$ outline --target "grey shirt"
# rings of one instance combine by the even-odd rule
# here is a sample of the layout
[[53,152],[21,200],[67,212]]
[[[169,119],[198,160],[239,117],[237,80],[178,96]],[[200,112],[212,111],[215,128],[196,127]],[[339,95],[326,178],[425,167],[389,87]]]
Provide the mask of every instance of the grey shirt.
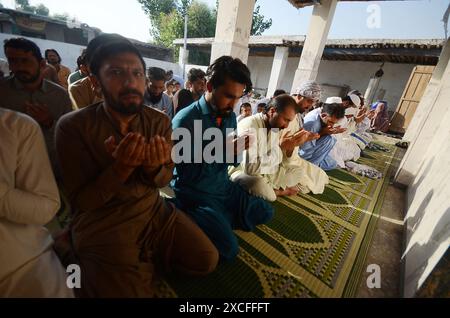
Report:
[[144,97],[144,104],[164,112],[168,117],[172,120],[174,116],[174,112],[173,105],[171,98],[166,94],[163,93],[162,96],[161,100],[157,103],[153,103],[151,102],[149,93],[146,90]]
[[0,107],[23,113],[26,113],[26,102],[36,103],[37,102],[47,106],[53,118],[53,123],[51,127],[41,127],[49,155],[55,174],[57,174],[55,149],[54,140],[54,128],[59,118],[64,114],[72,111],[72,105],[68,94],[66,90],[60,86],[44,79],[40,88],[33,92],[26,91],[22,84],[13,76],[0,82]]

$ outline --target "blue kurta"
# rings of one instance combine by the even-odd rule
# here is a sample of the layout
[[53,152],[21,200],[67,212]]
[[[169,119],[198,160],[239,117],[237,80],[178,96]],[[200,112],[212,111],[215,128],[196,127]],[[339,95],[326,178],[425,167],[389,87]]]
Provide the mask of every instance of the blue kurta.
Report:
[[[329,154],[337,140],[330,135],[325,135],[316,140],[310,141],[304,144],[299,151],[299,155],[304,159],[318,166],[324,170],[331,170],[337,168],[337,163]],[[322,121],[320,115],[321,114],[320,110],[316,109],[307,114],[304,119],[304,124],[303,128],[308,131],[316,133],[320,132],[322,128]]]
[[[256,225],[265,223],[272,218],[274,211],[272,205],[260,198],[250,195],[239,185],[230,181],[227,171],[230,163],[220,162],[207,163],[203,161],[199,163],[180,163],[176,164],[172,186],[176,195],[175,204],[191,216],[208,236],[215,245],[223,258],[228,260],[232,259],[237,255],[238,249],[237,239],[232,229],[240,229],[252,232]],[[216,121],[204,96],[191,105],[179,111],[172,121],[173,130],[183,127],[189,130],[192,137],[190,141],[192,154],[194,158],[194,141],[202,140],[203,133],[209,128],[219,128],[226,137],[227,128],[235,130],[237,126],[236,117],[233,112],[229,118],[223,118],[220,128],[216,125]],[[201,131],[202,135],[194,135],[194,120],[201,121],[202,127]],[[201,144],[202,153],[209,141],[205,139]]]

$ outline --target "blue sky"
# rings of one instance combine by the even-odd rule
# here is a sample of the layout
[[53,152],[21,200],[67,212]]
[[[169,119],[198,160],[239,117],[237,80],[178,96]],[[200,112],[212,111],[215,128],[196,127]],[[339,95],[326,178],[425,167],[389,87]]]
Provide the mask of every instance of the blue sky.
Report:
[[[444,38],[444,31],[442,17],[449,4],[450,0],[415,0],[411,1],[381,1],[359,2],[339,2],[337,6],[330,32],[329,38]],[[273,19],[272,27],[263,34],[267,35],[303,35],[307,33],[312,10],[312,6],[297,10],[286,0],[258,0],[257,4],[261,6],[260,12]],[[371,13],[367,13],[368,5],[379,5],[381,22],[380,28],[368,29],[366,21]],[[216,5],[214,0],[202,0],[212,6]]]
[[[450,0],[412,0],[410,1],[382,1],[360,2],[339,2],[330,32],[329,38],[444,38],[443,24],[441,20]],[[32,5],[42,3],[49,7],[51,13],[60,13],[67,12],[76,17],[81,21],[101,29],[105,32],[114,32],[143,41],[150,41],[150,35],[148,31],[150,27],[149,21],[141,9],[139,3],[135,0],[82,0],[72,1],[50,0],[29,0]],[[272,27],[263,34],[267,35],[303,35],[307,33],[312,7],[297,10],[286,0],[258,0],[262,13],[273,20]],[[370,14],[367,10],[368,5],[378,4],[380,12],[380,28],[367,28],[367,20]],[[7,7],[13,6],[14,0],[0,0],[3,5]],[[216,0],[199,0],[214,6]]]

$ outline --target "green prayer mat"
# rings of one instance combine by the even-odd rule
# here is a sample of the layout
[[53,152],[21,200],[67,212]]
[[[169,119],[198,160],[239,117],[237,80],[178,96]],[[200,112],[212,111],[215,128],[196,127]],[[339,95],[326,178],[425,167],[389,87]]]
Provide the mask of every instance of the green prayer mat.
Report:
[[181,297],[226,298],[231,297],[256,298],[267,297],[273,298],[284,297],[354,297],[364,270],[365,260],[380,213],[381,206],[390,177],[399,161],[397,149],[393,144],[398,140],[374,135],[374,141],[389,149],[389,152],[364,150],[364,155],[358,162],[375,168],[383,173],[383,178],[375,180],[353,174],[341,169],[328,172],[330,181],[323,194],[317,195],[310,194],[279,198],[274,204],[275,210],[274,218],[267,224],[259,226],[252,232],[235,231],[240,243],[239,255],[233,262],[221,263],[214,272],[205,277],[193,277],[171,274],[156,282],[157,297]]

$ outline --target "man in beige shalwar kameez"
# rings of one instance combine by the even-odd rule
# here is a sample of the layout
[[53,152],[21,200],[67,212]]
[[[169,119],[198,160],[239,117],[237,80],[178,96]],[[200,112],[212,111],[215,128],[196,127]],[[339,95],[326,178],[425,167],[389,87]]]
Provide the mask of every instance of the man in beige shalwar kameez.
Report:
[[277,196],[294,195],[300,191],[307,192],[318,189],[315,184],[311,184],[309,179],[304,177],[309,164],[299,165],[295,159],[298,155],[293,151],[306,141],[317,137],[301,129],[295,134],[290,135],[286,129],[291,122],[296,120],[296,104],[294,99],[288,95],[279,95],[271,101],[264,112],[247,118],[238,123],[238,134],[250,133],[255,139],[254,146],[244,152],[243,162],[238,167],[230,169],[229,174],[232,181],[240,184],[253,195],[259,196],[269,201],[275,201]]
[[148,297],[153,295],[152,284],[155,264],[165,270],[173,269],[189,274],[207,274],[214,269],[218,261],[218,252],[201,229],[182,212],[164,200],[159,194],[158,188],[166,186],[172,177],[173,165],[170,157],[171,147],[171,122],[164,113],[142,104],[145,87],[145,64],[139,52],[129,41],[124,38],[102,45],[91,60],[91,70],[105,98],[104,102],[97,103],[63,117],[58,124],[56,135],[57,152],[66,191],[75,211],[71,231],[75,254],[81,267],[81,291],[78,296],[87,297]]

